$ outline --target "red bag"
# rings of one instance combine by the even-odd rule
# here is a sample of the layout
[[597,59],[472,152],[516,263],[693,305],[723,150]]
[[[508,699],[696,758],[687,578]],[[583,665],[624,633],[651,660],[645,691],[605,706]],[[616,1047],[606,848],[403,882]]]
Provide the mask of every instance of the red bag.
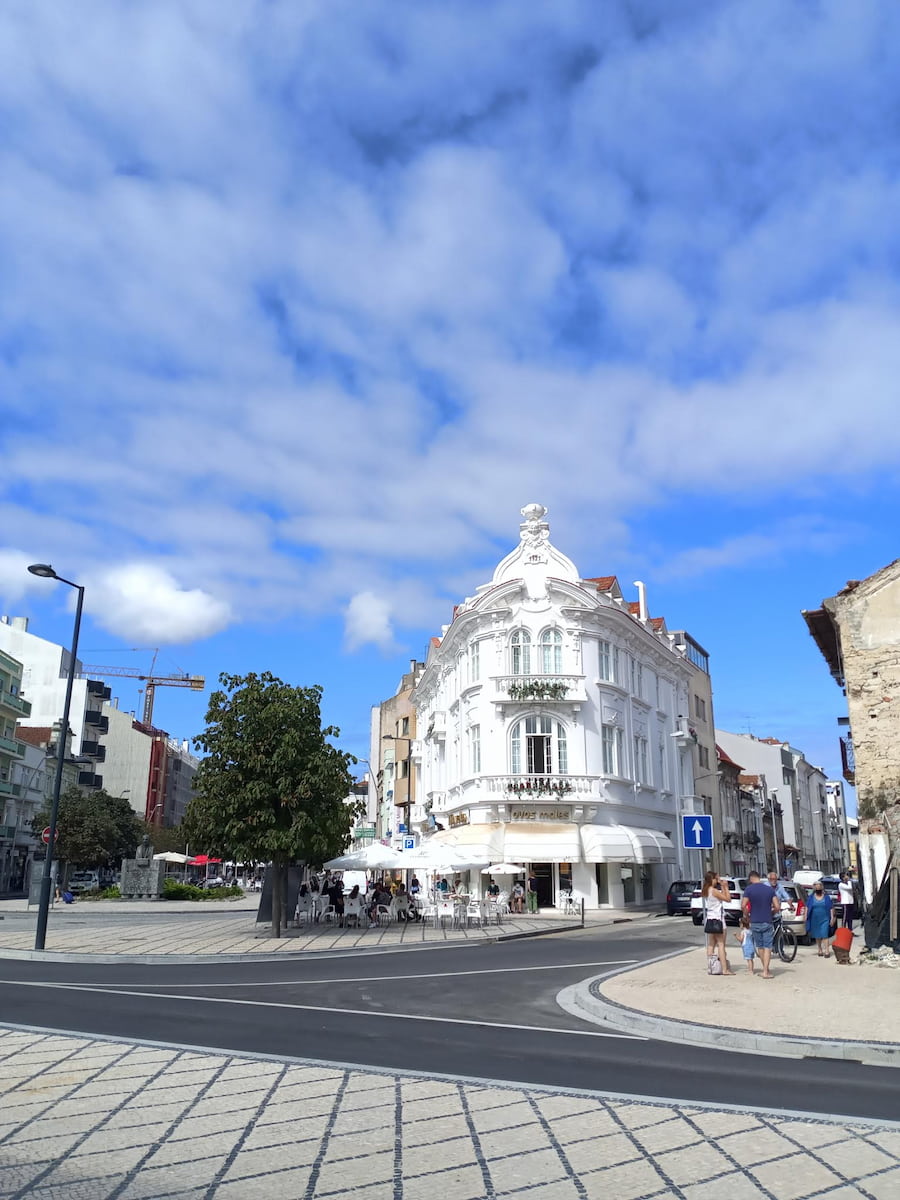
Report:
[[852,949],[853,943],[853,932],[847,928],[841,928],[835,931],[833,939],[833,945],[840,949],[848,951]]

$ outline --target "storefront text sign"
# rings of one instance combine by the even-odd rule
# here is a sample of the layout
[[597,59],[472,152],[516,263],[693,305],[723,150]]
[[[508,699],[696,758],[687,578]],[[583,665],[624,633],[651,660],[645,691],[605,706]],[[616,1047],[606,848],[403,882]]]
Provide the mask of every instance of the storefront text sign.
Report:
[[571,810],[567,808],[557,807],[547,811],[541,811],[533,809],[513,810],[511,819],[515,821],[529,821],[533,820],[544,821],[571,820]]
[[469,824],[468,813],[456,813],[449,816],[449,825],[451,828]]

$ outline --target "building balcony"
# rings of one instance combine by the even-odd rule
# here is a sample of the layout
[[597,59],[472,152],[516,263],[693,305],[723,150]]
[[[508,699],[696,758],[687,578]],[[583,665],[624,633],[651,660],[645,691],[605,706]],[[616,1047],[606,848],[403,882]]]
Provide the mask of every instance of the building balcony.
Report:
[[434,711],[429,720],[426,736],[427,739],[442,740],[446,739],[447,723],[447,715],[445,711]]
[[89,710],[85,712],[84,723],[99,734],[104,734],[108,732],[109,726],[109,717],[99,711]]
[[851,736],[839,738],[840,744],[843,778],[852,785],[855,784],[855,758],[853,745]]
[[78,774],[78,786],[83,788],[98,789],[102,787],[103,780],[101,775],[97,775],[90,771],[80,771]]
[[4,752],[19,757],[25,757],[26,749],[25,743],[6,737],[0,737],[0,752]]
[[4,825],[0,825],[0,840],[15,840],[16,836],[16,825]]
[[526,674],[493,677],[495,703],[578,704],[586,703],[585,679],[584,675]]
[[14,712],[18,715],[29,717],[31,713],[31,703],[23,698],[6,691],[0,691],[0,709],[5,708]]
[[442,793],[433,793],[433,806],[436,811],[449,811],[466,804],[488,803],[496,805],[534,800],[543,803],[559,803],[601,799],[601,784],[606,778],[597,776],[589,777],[569,775],[482,775],[465,780]]
[[111,698],[111,687],[99,680],[87,679],[87,691],[88,695],[95,699],[99,699],[103,701],[109,701]]
[[22,785],[18,783],[14,783],[9,780],[0,780],[0,795],[4,796],[21,797]]
[[98,763],[106,762],[106,746],[97,741],[86,740],[82,742],[81,751],[81,756],[92,758]]

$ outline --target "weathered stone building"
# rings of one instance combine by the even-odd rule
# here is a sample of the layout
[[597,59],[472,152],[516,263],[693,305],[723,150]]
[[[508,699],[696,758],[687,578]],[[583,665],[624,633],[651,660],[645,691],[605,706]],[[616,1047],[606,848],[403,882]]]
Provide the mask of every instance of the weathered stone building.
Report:
[[804,611],[802,615],[834,678],[846,695],[850,726],[841,742],[845,779],[856,786],[860,821],[861,863],[867,894],[871,897],[891,852],[900,853],[900,762],[900,562],[900,558],[862,581],[850,581],[838,594],[824,600],[820,608]]

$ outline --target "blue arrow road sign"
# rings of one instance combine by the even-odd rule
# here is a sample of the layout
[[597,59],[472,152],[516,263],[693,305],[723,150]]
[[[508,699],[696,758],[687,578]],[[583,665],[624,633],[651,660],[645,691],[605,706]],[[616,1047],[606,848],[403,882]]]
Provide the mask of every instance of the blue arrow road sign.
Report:
[[682,839],[685,849],[713,849],[713,839],[712,816],[703,814],[692,815],[682,815]]

